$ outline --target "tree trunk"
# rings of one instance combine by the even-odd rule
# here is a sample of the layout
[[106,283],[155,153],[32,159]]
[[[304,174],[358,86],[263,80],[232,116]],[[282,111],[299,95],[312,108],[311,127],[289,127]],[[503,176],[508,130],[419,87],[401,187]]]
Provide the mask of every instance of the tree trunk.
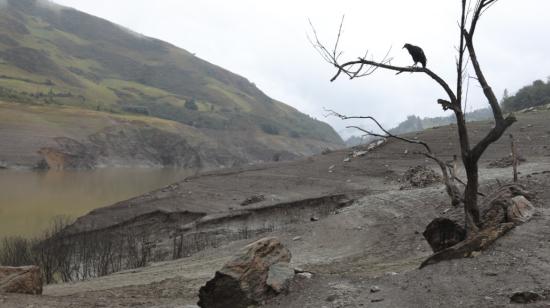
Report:
[[473,161],[472,163],[471,159],[465,159],[464,162],[467,175],[467,183],[464,194],[464,198],[465,220],[466,225],[465,227],[468,237],[475,233],[479,230],[480,222],[480,213],[477,201],[478,185],[479,187],[478,178],[478,169],[477,162]]
[[514,138],[512,134],[510,134],[511,144],[512,157],[513,173],[513,179],[514,183],[517,183],[518,181],[518,160],[517,147],[515,143]]

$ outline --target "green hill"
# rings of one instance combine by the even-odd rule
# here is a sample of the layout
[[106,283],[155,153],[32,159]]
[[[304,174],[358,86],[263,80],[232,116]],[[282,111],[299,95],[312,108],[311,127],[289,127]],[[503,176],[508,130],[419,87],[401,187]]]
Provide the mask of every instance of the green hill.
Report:
[[502,102],[502,106],[506,112],[511,112],[518,111],[523,109],[545,105],[550,103],[550,77],[549,82],[545,82],[541,80],[536,80],[530,85],[524,87],[519,90],[515,95],[509,96],[506,90]]
[[[291,107],[270,98],[246,79],[203,60],[184,50],[162,41],[140,35],[110,22],[75,10],[39,0],[7,0],[0,10],[0,99],[4,101],[53,107],[62,105],[114,114],[129,114],[166,119],[203,131],[213,138],[222,138],[226,141],[228,134],[254,133],[256,139],[250,139],[250,144],[271,136],[279,137],[279,143],[294,142],[302,139],[320,143],[310,148],[314,152],[324,147],[336,147],[342,145],[342,140],[329,125],[315,120]],[[274,152],[280,150],[276,142],[271,145],[263,145]],[[287,145],[283,150],[293,152]]]

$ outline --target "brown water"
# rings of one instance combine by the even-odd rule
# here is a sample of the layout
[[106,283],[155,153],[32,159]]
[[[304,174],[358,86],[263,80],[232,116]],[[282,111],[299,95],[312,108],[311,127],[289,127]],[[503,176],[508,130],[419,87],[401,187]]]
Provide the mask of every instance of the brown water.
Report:
[[90,171],[55,171],[41,172],[0,170],[0,237],[18,235],[27,237],[35,235],[47,228],[54,216],[68,216],[74,218],[87,213],[93,209],[115,203],[173,183],[193,174],[192,170],[164,169],[147,169],[102,169]]

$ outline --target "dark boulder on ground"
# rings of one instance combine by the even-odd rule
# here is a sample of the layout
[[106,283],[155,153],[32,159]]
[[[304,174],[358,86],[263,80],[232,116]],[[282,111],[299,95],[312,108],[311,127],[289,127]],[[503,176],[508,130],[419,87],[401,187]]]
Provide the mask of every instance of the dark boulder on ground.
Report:
[[33,295],[42,294],[42,289],[43,285],[40,268],[36,266],[27,266],[25,267],[0,267],[0,293],[10,293],[35,294]]
[[423,233],[424,238],[425,238],[434,252],[438,252],[443,250],[449,247],[451,247],[465,239],[466,235],[465,229],[454,221],[446,218],[436,218],[428,225]]
[[216,272],[215,277],[209,281],[200,289],[198,305],[203,308],[246,308],[252,305],[258,305],[282,292],[287,291],[290,282],[294,276],[294,270],[289,267],[291,256],[290,251],[282,245],[277,238],[264,238],[246,246],[241,253],[237,255],[220,270]]
[[513,294],[510,298],[510,302],[512,303],[519,304],[527,304],[536,302],[545,298],[540,294],[535,292],[529,291],[523,291],[521,292],[517,292]]

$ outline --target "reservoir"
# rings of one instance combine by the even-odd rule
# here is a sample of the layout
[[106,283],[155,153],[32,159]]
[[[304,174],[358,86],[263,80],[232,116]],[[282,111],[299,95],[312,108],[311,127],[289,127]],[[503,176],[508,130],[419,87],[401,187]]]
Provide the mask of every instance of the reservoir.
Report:
[[181,180],[188,176],[195,174],[195,170],[180,169],[122,168],[115,169],[103,169],[79,171],[51,171],[43,172],[8,170],[0,170],[0,238],[8,236],[18,236],[30,237],[38,234],[48,227],[53,218],[57,216],[67,216],[74,219],[85,214],[94,209],[122,201],[165,186]]

